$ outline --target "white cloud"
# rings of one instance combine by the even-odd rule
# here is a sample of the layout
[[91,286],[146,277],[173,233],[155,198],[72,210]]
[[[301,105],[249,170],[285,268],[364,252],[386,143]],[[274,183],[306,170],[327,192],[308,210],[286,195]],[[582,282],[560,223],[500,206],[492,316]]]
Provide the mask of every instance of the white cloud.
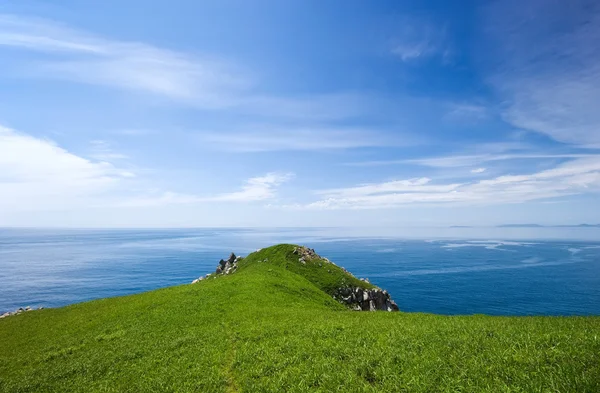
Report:
[[0,127],[0,210],[40,210],[52,208],[71,207],[76,204],[87,204],[90,198],[100,195],[112,189],[125,179],[134,176],[131,172],[122,170],[106,162],[89,160],[69,152],[50,141],[17,132],[8,128]]
[[484,173],[487,169],[482,167],[483,168],[478,168],[471,170],[471,173],[478,174]]
[[600,193],[600,156],[576,159],[560,165],[552,169],[531,174],[502,176],[475,182],[444,184],[434,184],[427,178],[383,182],[339,189],[316,191],[324,198],[315,202],[303,205],[297,205],[292,207],[312,209],[363,209],[390,208],[413,204],[464,204],[473,205],[480,204],[489,205],[494,204],[515,203],[588,193]]
[[204,144],[220,150],[245,152],[327,150],[390,146],[404,146],[418,144],[417,138],[409,135],[390,135],[368,129],[315,127],[311,128],[284,127],[277,129],[262,126],[254,127],[250,126],[246,130],[237,132],[220,132],[202,131],[197,138]]
[[149,195],[136,197],[120,201],[115,205],[119,207],[139,207],[158,206],[178,204],[187,204],[210,203],[224,202],[245,203],[267,200],[276,197],[276,193],[277,187],[293,178],[295,174],[289,173],[282,173],[272,172],[262,176],[249,178],[242,187],[240,191],[219,194],[211,196],[207,196],[183,194],[172,192],[155,192]]
[[[278,187],[293,178],[293,174],[272,172],[265,175],[248,179],[239,191],[206,196],[156,191],[149,194],[126,197],[132,193],[125,181],[136,176],[132,172],[118,168],[105,161],[87,159],[69,152],[50,141],[33,137],[0,126],[0,211],[19,210],[19,211],[69,209],[80,207],[135,206],[154,206],[176,204],[230,202],[242,203],[265,200],[274,198]],[[110,144],[103,140],[97,140],[90,142],[99,157],[110,151]]]
[[283,174],[273,172],[265,175],[248,179],[240,191],[218,195],[214,197],[205,198],[208,201],[230,201],[237,202],[258,201],[268,199],[275,196],[275,188],[293,178],[294,174],[288,173]]
[[445,192],[450,192],[460,186],[460,184],[436,185],[430,185],[431,179],[427,178],[415,178],[417,179],[399,180],[375,184],[367,184],[349,188],[332,189],[317,191],[317,194],[324,195],[330,198],[334,198],[358,197],[374,195],[381,195],[391,193],[397,193],[401,192],[405,193],[426,192],[430,193]]
[[511,0],[495,2],[486,9],[482,23],[489,39],[485,46],[495,50],[495,57],[491,58],[492,52],[486,51],[485,56],[495,62],[488,79],[500,94],[505,103],[504,119],[514,126],[544,134],[558,141],[583,147],[600,148],[600,114],[597,104],[600,100],[600,41],[600,4],[591,1],[571,2],[536,0],[526,2]]

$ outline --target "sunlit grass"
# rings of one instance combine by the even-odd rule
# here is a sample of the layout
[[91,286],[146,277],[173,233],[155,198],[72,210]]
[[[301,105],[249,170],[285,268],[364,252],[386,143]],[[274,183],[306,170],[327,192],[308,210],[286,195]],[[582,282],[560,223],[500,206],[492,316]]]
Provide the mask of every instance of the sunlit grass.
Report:
[[[202,281],[198,284],[178,286],[131,296],[99,300],[57,309],[34,311],[0,320],[0,392],[289,392],[600,392],[600,317],[530,317],[444,316],[421,314],[348,311],[327,294],[342,281],[354,280],[333,265],[299,264],[291,246],[284,245],[263,250],[248,257],[235,274]],[[351,284],[368,285],[357,280]]]

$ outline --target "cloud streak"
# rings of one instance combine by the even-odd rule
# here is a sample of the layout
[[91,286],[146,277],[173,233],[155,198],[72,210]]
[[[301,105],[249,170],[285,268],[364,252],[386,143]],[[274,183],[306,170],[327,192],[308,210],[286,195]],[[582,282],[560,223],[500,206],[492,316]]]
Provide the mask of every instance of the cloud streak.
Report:
[[45,20],[24,18],[7,15],[0,15],[0,45],[47,54],[42,61],[37,62],[32,71],[41,76],[134,91],[140,91],[154,94],[185,102],[192,102],[200,107],[217,108],[228,105],[234,95],[249,85],[249,80],[241,71],[230,64],[213,58],[192,56],[142,43],[108,40],[62,26]]
[[446,40],[445,30],[426,21],[409,18],[402,18],[398,23],[399,28],[393,41],[391,53],[399,58],[405,63],[409,63],[441,55],[446,60],[450,54]]
[[219,150],[239,152],[297,151],[315,151],[393,146],[397,147],[415,145],[419,143],[418,138],[407,134],[401,135],[392,135],[373,130],[346,127],[285,127],[277,128],[259,126],[255,127],[249,126],[245,131],[225,132],[202,131],[198,133],[197,138],[203,145]]
[[473,182],[442,184],[435,184],[428,178],[423,178],[375,183],[346,188],[317,191],[316,195],[322,196],[321,200],[303,205],[287,206],[292,208],[311,209],[368,209],[393,208],[413,204],[455,204],[486,205],[516,203],[588,193],[598,193],[600,189],[600,157],[575,159],[551,169],[531,174],[517,175],[509,175]]
[[323,93],[300,96],[280,96],[264,94],[259,91],[260,84],[257,75],[243,67],[216,56],[193,54],[162,48],[145,43],[113,40],[100,37],[46,20],[0,14],[0,46],[40,54],[39,59],[19,65],[19,70],[40,78],[46,78],[106,87],[129,92],[151,94],[173,102],[211,111],[217,110],[275,119],[302,119],[327,121],[358,117],[369,111],[369,102],[360,95],[350,92]]
[[391,160],[369,161],[346,163],[347,166],[357,166],[361,167],[395,165],[404,165],[408,164],[436,168],[454,168],[476,166],[485,163],[500,161],[523,160],[556,159],[566,159],[589,158],[598,157],[600,154],[588,153],[574,153],[554,154],[550,153],[546,154],[542,153],[518,153],[514,154],[495,154],[453,155],[412,159]]

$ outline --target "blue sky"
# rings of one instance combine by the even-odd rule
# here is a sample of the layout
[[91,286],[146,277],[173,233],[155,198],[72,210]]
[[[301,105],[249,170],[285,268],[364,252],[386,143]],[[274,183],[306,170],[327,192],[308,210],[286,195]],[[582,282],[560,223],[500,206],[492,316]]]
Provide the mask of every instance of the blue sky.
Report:
[[49,2],[26,0],[0,3],[0,226],[143,227],[212,226],[411,226],[492,225],[511,223],[572,224],[600,221],[600,5],[592,1],[320,1],[157,1]]

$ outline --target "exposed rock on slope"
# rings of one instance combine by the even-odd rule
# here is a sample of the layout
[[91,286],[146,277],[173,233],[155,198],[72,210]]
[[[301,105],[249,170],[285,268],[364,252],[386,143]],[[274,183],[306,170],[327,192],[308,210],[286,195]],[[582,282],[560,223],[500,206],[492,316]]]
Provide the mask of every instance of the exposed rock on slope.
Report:
[[[0,315],[0,319],[3,318],[10,316],[17,315],[18,315],[25,312],[33,311],[33,310],[30,306],[26,306],[28,307],[22,308],[22,307],[13,312],[7,312],[3,314]],[[39,307],[38,310],[44,309],[43,308],[43,307]]]
[[206,276],[202,276],[192,281],[192,284],[195,284],[205,279],[212,277],[216,277],[216,275],[224,274],[227,275],[236,271],[238,266],[238,262],[244,258],[237,256],[232,252],[227,260],[221,259],[218,265],[214,274],[207,274]]
[[243,258],[238,256],[237,256],[233,253],[231,253],[229,257],[226,261],[222,259],[220,260],[219,265],[218,265],[216,270],[216,274],[229,274],[234,272],[237,270],[237,266],[238,262]]
[[382,310],[391,312],[392,311],[399,311],[397,304],[392,300],[388,292],[379,288],[371,289],[364,289],[356,287],[346,287],[339,289],[334,298],[350,306],[353,310],[360,311],[371,311]]

